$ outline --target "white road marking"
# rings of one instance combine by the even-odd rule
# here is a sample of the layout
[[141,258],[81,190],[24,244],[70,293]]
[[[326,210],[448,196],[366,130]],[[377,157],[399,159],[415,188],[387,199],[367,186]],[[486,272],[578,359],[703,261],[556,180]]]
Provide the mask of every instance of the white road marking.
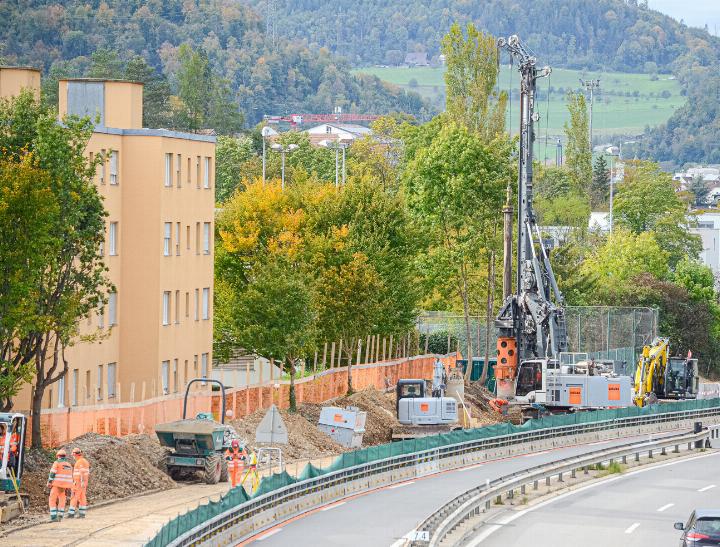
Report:
[[325,508],[320,509],[320,511],[327,511],[343,505],[347,502],[343,501],[329,506],[323,507]]
[[458,472],[463,472],[475,469],[485,465],[485,463],[479,463],[481,464],[477,464],[467,467],[463,468],[458,470]]
[[545,454],[551,452],[551,450],[546,450],[544,451],[531,453],[523,455],[523,457],[530,457]]
[[281,528],[277,528],[257,538],[255,541],[262,541],[268,538],[281,531],[283,529]]
[[498,524],[488,526],[488,528],[468,543],[468,547],[475,547],[481,543],[495,532],[504,526],[530,512],[538,509],[572,495],[631,476],[653,470],[703,458],[717,456],[720,452],[713,452],[715,453],[706,454],[692,458],[687,458],[682,460],[669,462],[634,471],[609,479],[588,485],[547,500],[527,509],[517,512],[498,520]]
[[592,443],[588,443],[588,446],[593,446],[597,445],[606,444],[611,442],[610,440],[606,440],[604,441],[600,441]]
[[674,506],[674,503],[669,503],[657,509],[657,512],[662,512],[671,507]]
[[699,489],[698,488],[698,492],[704,492],[716,487],[716,485],[712,484]]
[[632,534],[635,530],[635,529],[641,525],[639,524],[641,523],[637,522],[635,523],[634,523],[626,529],[624,533],[627,534]]
[[400,488],[414,484],[415,481],[409,481],[407,482],[395,485],[388,487],[388,489],[395,489]]

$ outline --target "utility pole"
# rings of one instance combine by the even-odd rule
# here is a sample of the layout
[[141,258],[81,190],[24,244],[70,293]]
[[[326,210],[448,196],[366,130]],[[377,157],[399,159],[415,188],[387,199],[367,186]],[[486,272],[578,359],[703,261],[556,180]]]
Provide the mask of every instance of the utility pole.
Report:
[[594,90],[600,88],[600,80],[596,79],[586,80],[580,79],[581,86],[590,92],[590,103],[589,124],[589,128],[590,148],[592,154],[593,144],[593,117],[594,95]]

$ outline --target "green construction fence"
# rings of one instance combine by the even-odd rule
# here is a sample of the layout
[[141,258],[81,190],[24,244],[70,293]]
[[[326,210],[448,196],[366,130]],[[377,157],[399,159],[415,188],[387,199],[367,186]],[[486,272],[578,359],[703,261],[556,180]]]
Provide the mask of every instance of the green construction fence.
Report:
[[535,430],[633,417],[654,415],[682,411],[715,408],[720,406],[720,398],[676,402],[639,408],[633,407],[548,416],[528,421],[521,425],[500,423],[480,428],[461,430],[419,438],[369,447],[341,454],[326,468],[320,468],[308,463],[297,479],[285,472],[262,478],[257,491],[251,496],[240,486],[233,489],[216,501],[211,501],[173,519],[162,527],[156,536],[145,545],[152,547],[164,547],[177,538],[202,523],[258,496],[266,494],[299,481],[320,476],[324,474],[388,458],[462,443]]

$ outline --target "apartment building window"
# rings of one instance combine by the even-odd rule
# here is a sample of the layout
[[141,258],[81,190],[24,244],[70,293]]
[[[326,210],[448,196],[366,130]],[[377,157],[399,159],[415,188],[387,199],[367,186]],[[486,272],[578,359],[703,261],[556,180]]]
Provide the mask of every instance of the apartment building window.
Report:
[[65,406],[65,376],[62,376],[58,382],[58,401],[57,405],[59,409]]
[[109,293],[108,300],[108,304],[109,326],[117,325],[117,292]]
[[189,312],[190,302],[189,298],[190,294],[191,293],[187,292],[185,294],[185,317],[188,318],[189,318]]
[[207,378],[208,376],[208,359],[209,355],[208,353],[204,353],[202,354],[201,363],[201,377],[203,378]]
[[165,187],[172,187],[172,181],[173,159],[173,153],[165,153],[165,176],[164,183]]
[[109,399],[116,397],[116,363],[109,363],[107,366],[107,395]]
[[169,372],[170,360],[166,361],[162,361],[162,372],[161,374],[162,378],[162,388],[165,395],[169,393]]
[[180,188],[182,183],[182,156],[181,154],[177,154],[177,158],[176,164],[177,168],[176,177],[176,182],[177,188]]
[[189,252],[190,248],[190,225],[186,225],[186,248]]
[[170,256],[171,254],[172,225],[172,222],[164,222],[164,256]]
[[175,324],[179,324],[180,306],[180,291],[176,289],[175,294]]
[[86,399],[91,397],[91,374],[90,370],[87,370],[85,374],[85,397]]
[[79,369],[73,369],[72,374],[71,397],[71,406],[78,406],[79,374]]
[[189,380],[188,375],[189,370],[188,369],[188,361],[186,358],[184,361],[184,375],[183,377],[186,385]]
[[202,316],[203,320],[209,319],[209,288],[203,288],[202,293]]
[[209,255],[210,254],[211,224],[210,222],[204,222],[203,225],[203,254]]
[[196,354],[195,353],[193,361],[194,363],[194,378],[197,378],[198,376],[198,355]]
[[196,188],[200,188],[201,176],[201,156],[197,156],[196,159]]
[[177,393],[178,391],[178,359],[176,358],[173,363],[173,392]]
[[102,330],[105,326],[104,310],[104,306],[101,306],[98,310],[98,327]]
[[163,291],[162,313],[162,317],[163,325],[170,325],[170,303],[171,295],[170,291]]
[[105,184],[106,176],[106,150],[102,148],[100,155],[100,160],[99,169],[100,167],[99,180],[100,184]]
[[196,321],[199,320],[199,293],[199,289],[195,288],[195,313],[194,318]]
[[188,156],[187,161],[187,185],[190,186],[191,184],[191,171],[192,163],[191,158],[192,157]]
[[210,178],[211,158],[209,157],[205,157],[204,160],[203,183],[203,187],[207,189],[210,188]]
[[109,249],[109,255],[114,256],[118,255],[118,221],[114,222],[111,222],[109,226],[109,235],[108,239]]
[[196,235],[195,233],[196,241],[196,254],[200,255],[200,244],[201,240],[200,229],[200,222],[196,222]]
[[116,185],[119,183],[119,179],[118,175],[119,171],[118,164],[118,151],[112,150],[110,153],[110,179],[109,181],[111,185]]
[[181,239],[181,223],[177,221],[176,226],[176,255],[180,257]]
[[97,379],[97,400],[103,400],[103,365],[98,365],[97,372],[98,370]]

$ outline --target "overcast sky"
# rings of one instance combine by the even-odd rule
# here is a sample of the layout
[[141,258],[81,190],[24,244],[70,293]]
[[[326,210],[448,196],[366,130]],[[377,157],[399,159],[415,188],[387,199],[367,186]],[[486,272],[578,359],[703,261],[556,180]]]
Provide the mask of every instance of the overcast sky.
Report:
[[689,26],[703,27],[706,23],[711,34],[716,34],[720,33],[720,0],[648,0],[648,4],[650,8],[667,14],[678,20],[682,19]]

